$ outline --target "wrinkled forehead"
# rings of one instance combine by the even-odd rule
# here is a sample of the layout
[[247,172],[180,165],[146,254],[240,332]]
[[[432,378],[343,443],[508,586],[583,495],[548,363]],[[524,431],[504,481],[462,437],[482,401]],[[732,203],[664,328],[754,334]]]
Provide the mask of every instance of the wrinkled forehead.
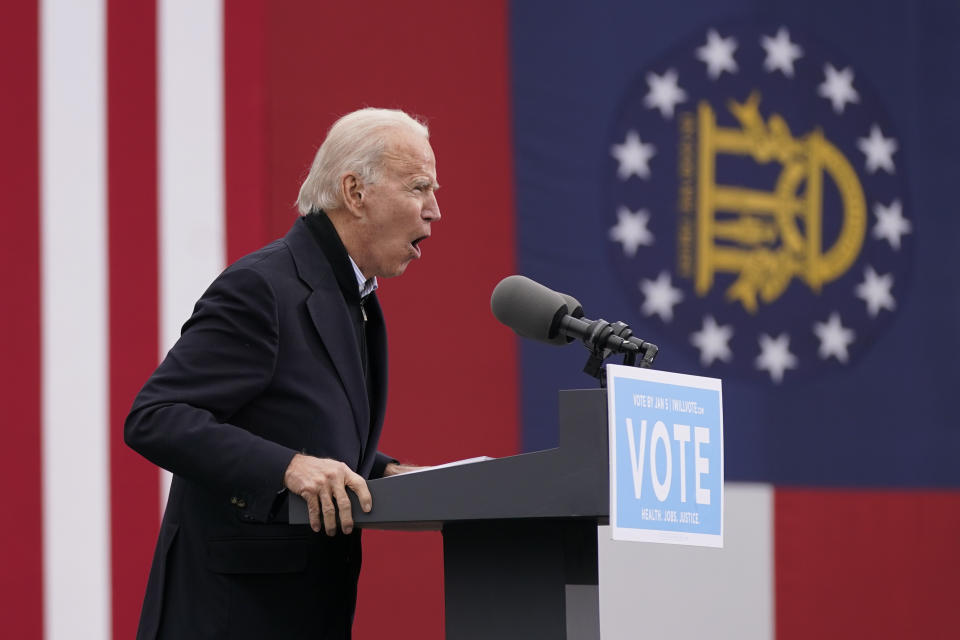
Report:
[[399,130],[392,133],[387,139],[382,158],[384,166],[401,174],[427,173],[433,177],[436,172],[436,162],[434,153],[428,141],[425,137],[407,131]]

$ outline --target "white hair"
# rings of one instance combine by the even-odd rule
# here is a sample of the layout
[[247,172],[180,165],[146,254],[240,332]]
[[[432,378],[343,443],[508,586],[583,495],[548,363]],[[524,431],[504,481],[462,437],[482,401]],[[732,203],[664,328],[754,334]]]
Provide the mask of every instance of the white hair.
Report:
[[382,155],[386,147],[389,132],[398,128],[404,128],[429,139],[429,131],[426,125],[401,110],[364,108],[343,116],[333,124],[316,154],[307,177],[300,188],[297,204],[300,215],[305,215],[316,209],[332,210],[343,205],[340,183],[342,175],[354,171],[365,184],[373,184],[379,179],[382,166]]

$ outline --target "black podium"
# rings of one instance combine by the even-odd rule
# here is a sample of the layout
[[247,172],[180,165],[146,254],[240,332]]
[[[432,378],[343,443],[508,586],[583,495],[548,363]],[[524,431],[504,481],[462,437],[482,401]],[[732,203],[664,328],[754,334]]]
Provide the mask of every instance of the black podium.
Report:
[[[606,522],[609,512],[607,408],[605,390],[560,391],[559,448],[376,480],[368,483],[375,507],[368,515],[361,512],[352,493],[354,519],[358,526],[370,529],[441,529],[443,534],[446,637],[450,640],[543,639],[595,640],[599,638],[597,524]],[[291,498],[290,522],[307,522],[305,502]]]

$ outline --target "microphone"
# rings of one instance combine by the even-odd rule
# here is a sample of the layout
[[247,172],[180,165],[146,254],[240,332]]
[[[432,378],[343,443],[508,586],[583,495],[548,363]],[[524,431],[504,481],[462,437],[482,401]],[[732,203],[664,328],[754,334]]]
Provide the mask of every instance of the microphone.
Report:
[[584,312],[581,303],[570,295],[562,292],[556,292],[565,300],[569,315],[575,318],[584,318]]
[[491,296],[491,309],[496,318],[502,323],[513,329],[518,336],[560,346],[579,338],[591,350],[601,349],[616,353],[636,354],[656,347],[634,336],[628,326],[621,322],[611,324],[603,320],[590,320],[584,317],[582,306],[576,299],[569,295],[556,292],[524,276],[514,275],[505,278],[498,283]]
[[[524,276],[514,275],[502,279],[495,288],[491,297],[491,309],[495,317],[503,324],[511,328],[518,336],[556,345],[565,345],[574,340],[559,332],[561,318],[571,315],[565,298],[560,294]],[[576,300],[571,297],[570,299],[582,316],[582,308]]]

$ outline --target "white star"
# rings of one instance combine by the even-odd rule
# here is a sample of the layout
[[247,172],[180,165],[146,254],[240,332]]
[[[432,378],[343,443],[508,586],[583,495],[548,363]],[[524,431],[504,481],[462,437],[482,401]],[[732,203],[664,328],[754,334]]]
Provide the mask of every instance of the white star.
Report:
[[900,249],[902,235],[912,232],[912,226],[909,220],[903,217],[901,201],[896,199],[886,206],[879,203],[875,203],[874,212],[878,220],[873,228],[873,236],[878,239],[886,239],[895,251]]
[[700,361],[703,366],[709,366],[716,358],[728,363],[732,358],[732,352],[729,346],[729,341],[734,333],[731,325],[718,325],[712,316],[708,315],[704,317],[701,330],[690,335],[690,342],[700,350]]
[[737,47],[737,41],[734,37],[722,38],[715,29],[709,29],[707,36],[707,43],[696,50],[696,57],[706,63],[708,76],[712,79],[717,79],[724,70],[732,74],[737,72],[738,67],[733,55]]
[[673,69],[669,69],[661,76],[651,72],[646,75],[649,91],[644,99],[644,104],[649,108],[658,108],[664,118],[672,118],[676,104],[686,101],[686,92],[678,84],[678,73]]
[[819,87],[819,95],[830,100],[836,113],[842,113],[847,103],[859,103],[859,96],[852,83],[854,76],[852,68],[848,67],[839,71],[828,62],[824,67],[825,75],[825,80]]
[[645,278],[638,286],[646,297],[641,309],[645,316],[656,314],[665,322],[670,322],[673,317],[673,307],[683,299],[683,294],[681,290],[673,287],[670,281],[670,274],[666,271],[662,271],[655,282]]
[[895,168],[892,155],[898,148],[898,142],[893,138],[884,137],[878,125],[874,124],[871,128],[869,137],[859,138],[857,143],[858,147],[866,156],[866,168],[869,173],[874,173],[880,167],[891,174],[895,173]]
[[626,180],[634,174],[642,178],[650,178],[649,160],[657,153],[654,144],[643,143],[636,132],[632,130],[627,133],[624,144],[614,144],[611,148],[611,154],[619,161],[618,175],[621,180]]
[[789,351],[789,335],[783,332],[777,338],[773,338],[766,334],[759,335],[759,343],[761,351],[755,362],[756,369],[767,370],[775,383],[781,383],[785,370],[790,369],[795,369],[797,365],[797,357]]
[[813,331],[820,340],[819,355],[823,360],[832,356],[841,362],[846,363],[848,359],[848,348],[855,338],[855,332],[843,326],[839,313],[833,312],[826,323],[814,323]]
[[891,291],[893,284],[893,274],[878,275],[871,266],[867,266],[864,271],[865,277],[864,281],[855,288],[855,294],[866,302],[868,312],[871,317],[876,317],[881,309],[893,310],[896,306]]
[[618,220],[616,225],[609,229],[609,238],[614,241],[622,243],[624,254],[633,258],[639,245],[650,246],[654,244],[654,237],[647,227],[649,220],[649,211],[641,209],[634,213],[626,207],[622,206],[617,209]]
[[802,48],[792,42],[787,29],[781,26],[778,30],[776,37],[762,36],[761,44],[767,54],[763,66],[769,73],[778,70],[788,77],[794,77],[794,62],[804,55]]

